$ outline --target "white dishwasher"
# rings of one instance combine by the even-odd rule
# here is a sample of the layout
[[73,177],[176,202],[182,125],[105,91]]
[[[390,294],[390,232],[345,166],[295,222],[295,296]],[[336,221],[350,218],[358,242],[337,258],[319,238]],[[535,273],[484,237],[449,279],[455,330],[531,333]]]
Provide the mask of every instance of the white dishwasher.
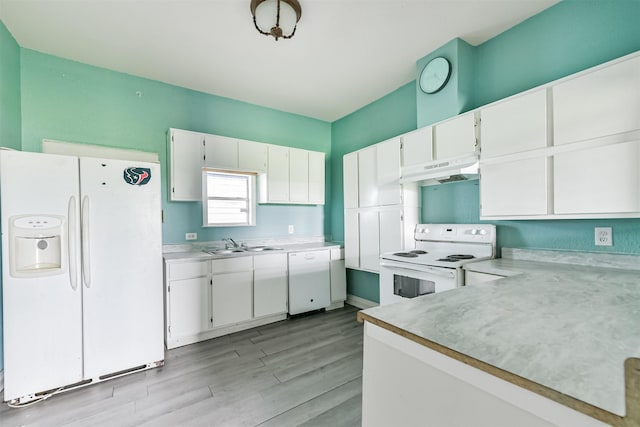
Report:
[[315,250],[289,253],[289,314],[293,315],[326,307],[330,305],[330,253],[329,249],[323,249],[321,250]]

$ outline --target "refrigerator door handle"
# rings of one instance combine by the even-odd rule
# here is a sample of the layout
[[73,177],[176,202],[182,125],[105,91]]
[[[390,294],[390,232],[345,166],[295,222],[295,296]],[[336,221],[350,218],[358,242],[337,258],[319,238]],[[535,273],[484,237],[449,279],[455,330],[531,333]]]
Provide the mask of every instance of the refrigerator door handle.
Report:
[[82,203],[82,212],[81,216],[82,232],[82,276],[84,284],[89,289],[91,282],[90,261],[89,238],[89,216],[90,208],[88,196],[84,196]]
[[68,243],[69,274],[71,287],[74,291],[77,289],[77,269],[76,258],[77,254],[76,237],[77,224],[76,209],[76,200],[75,196],[71,196],[68,205],[68,231],[67,235]]

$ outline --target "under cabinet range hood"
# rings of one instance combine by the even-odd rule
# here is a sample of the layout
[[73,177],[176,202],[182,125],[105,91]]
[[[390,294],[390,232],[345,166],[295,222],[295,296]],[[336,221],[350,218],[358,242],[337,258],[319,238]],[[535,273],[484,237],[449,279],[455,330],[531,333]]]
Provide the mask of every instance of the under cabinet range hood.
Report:
[[406,183],[415,182],[422,186],[438,185],[444,183],[478,179],[478,155],[474,153],[465,156],[448,159],[435,160],[416,165],[402,166],[400,183]]

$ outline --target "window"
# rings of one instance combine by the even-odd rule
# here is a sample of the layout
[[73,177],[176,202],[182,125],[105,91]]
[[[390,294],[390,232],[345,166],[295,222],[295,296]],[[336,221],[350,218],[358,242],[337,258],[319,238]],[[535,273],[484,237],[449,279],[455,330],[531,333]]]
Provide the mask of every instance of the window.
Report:
[[233,172],[204,168],[203,173],[203,226],[255,226],[255,173]]

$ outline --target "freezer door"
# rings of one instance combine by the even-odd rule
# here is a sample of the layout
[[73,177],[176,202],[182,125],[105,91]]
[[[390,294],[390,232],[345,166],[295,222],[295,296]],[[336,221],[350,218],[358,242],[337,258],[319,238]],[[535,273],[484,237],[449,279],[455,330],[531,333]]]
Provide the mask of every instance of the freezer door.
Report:
[[[2,150],[0,154],[0,191],[1,197],[3,324],[4,330],[4,399],[8,401],[82,380],[82,355],[81,292],[78,263],[79,231],[74,226],[78,217],[78,158],[74,157]],[[11,261],[15,264],[12,274]]]
[[90,158],[80,158],[80,180],[82,206],[83,276],[84,362],[86,378],[94,378],[158,361],[164,360],[163,327],[163,291],[161,237],[161,181],[159,165],[132,161]]

